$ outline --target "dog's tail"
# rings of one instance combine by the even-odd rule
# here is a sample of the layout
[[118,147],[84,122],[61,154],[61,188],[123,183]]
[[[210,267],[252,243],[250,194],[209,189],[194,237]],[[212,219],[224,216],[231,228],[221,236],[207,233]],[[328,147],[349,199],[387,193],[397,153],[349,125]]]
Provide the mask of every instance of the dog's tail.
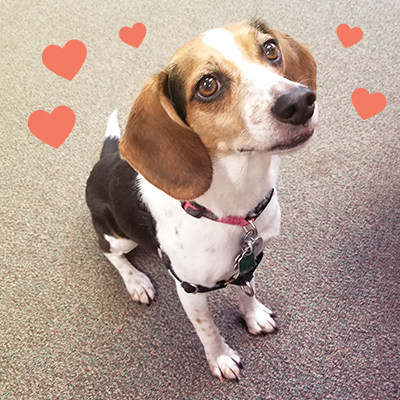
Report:
[[104,144],[103,145],[100,157],[101,158],[105,157],[114,153],[118,152],[119,141],[120,139],[120,134],[121,134],[117,116],[117,110],[114,110],[108,119]]

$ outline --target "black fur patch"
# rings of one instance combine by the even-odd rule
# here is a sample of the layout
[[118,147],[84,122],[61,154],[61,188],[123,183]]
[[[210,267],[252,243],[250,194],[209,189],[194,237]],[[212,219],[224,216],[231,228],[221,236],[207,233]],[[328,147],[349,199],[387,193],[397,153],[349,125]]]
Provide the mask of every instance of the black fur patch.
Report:
[[178,68],[175,64],[168,72],[168,75],[165,87],[164,86],[165,93],[172,103],[179,117],[186,123],[186,93],[185,82],[180,73]]
[[118,151],[99,160],[94,167],[87,182],[86,191],[86,201],[91,212],[94,227],[98,236],[100,248],[105,252],[110,252],[109,243],[104,239],[104,235],[131,239],[142,247],[152,252],[157,251],[158,243],[156,237],[155,222],[151,214],[141,199],[137,182],[137,172],[125,161],[121,160]]

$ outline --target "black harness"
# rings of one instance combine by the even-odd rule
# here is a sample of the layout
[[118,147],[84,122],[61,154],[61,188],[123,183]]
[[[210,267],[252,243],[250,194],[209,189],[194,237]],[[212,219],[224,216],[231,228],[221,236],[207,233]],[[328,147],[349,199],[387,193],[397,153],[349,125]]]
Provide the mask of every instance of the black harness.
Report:
[[252,289],[249,282],[253,279],[255,271],[261,261],[263,257],[263,252],[259,253],[256,259],[256,265],[246,273],[242,275],[237,276],[236,278],[232,277],[230,280],[217,282],[215,286],[211,287],[206,287],[204,286],[183,281],[179,278],[173,269],[170,260],[168,256],[163,252],[161,257],[164,264],[167,268],[169,273],[178,281],[185,292],[190,294],[203,293],[213,291],[224,288],[231,284],[236,285],[242,287],[247,287],[251,294]]

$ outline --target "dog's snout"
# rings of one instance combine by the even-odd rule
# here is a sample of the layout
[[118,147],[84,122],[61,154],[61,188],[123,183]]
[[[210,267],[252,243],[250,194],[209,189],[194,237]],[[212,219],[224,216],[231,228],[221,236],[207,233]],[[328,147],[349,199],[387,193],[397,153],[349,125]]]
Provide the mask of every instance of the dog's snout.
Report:
[[275,118],[282,122],[298,125],[306,123],[310,119],[314,112],[316,96],[312,90],[303,86],[299,86],[299,87],[284,93],[277,98],[272,107],[271,111]]

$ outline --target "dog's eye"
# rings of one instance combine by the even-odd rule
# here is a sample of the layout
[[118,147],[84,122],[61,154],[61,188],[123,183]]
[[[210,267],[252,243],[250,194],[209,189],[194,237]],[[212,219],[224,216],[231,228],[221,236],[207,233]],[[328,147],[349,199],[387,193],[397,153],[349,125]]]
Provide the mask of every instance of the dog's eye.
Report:
[[218,81],[212,76],[208,75],[206,75],[200,79],[197,85],[197,91],[200,96],[204,98],[206,98],[210,97],[215,94],[218,90],[220,86]]
[[280,57],[280,51],[276,43],[272,41],[267,41],[263,46],[264,52],[267,59],[271,61],[277,61]]

